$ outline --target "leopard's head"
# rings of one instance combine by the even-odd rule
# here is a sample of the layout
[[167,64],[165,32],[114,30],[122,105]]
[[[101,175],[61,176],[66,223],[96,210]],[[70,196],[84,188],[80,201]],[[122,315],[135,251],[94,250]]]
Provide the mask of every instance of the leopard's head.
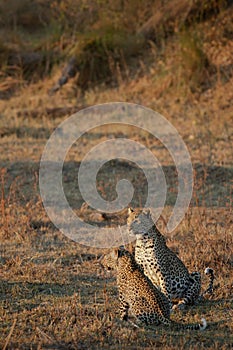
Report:
[[128,216],[127,221],[128,229],[130,234],[136,235],[137,238],[141,238],[146,235],[149,235],[150,230],[155,224],[152,217],[152,214],[149,208],[144,210],[140,213],[135,212],[132,208],[128,208]]

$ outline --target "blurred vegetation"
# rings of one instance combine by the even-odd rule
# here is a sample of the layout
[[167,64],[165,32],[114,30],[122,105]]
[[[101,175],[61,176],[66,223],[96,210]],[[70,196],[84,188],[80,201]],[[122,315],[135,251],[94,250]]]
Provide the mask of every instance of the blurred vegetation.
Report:
[[221,0],[196,0],[192,1],[186,0],[143,0],[95,0],[0,0],[0,48],[1,80],[10,75],[20,80],[34,81],[50,75],[54,67],[65,64],[71,57],[75,57],[77,70],[79,75],[77,82],[81,89],[85,89],[93,83],[111,83],[126,78],[132,63],[143,55],[153,42],[159,50],[170,37],[176,35],[180,41],[183,66],[187,73],[188,81],[192,75],[193,84],[203,78],[203,74],[209,67],[208,60],[202,50],[201,35],[197,36],[194,28],[197,23],[215,15],[231,5],[231,1]]

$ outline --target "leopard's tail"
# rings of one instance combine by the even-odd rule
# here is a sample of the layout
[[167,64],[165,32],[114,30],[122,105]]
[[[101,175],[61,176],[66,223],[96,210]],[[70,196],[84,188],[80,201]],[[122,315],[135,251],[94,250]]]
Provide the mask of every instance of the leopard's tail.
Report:
[[205,318],[202,318],[201,321],[201,323],[195,324],[185,324],[179,323],[172,321],[171,322],[171,326],[176,329],[181,330],[198,330],[202,331],[206,329],[207,325]]
[[214,274],[214,270],[211,268],[207,267],[205,270],[205,274],[208,275],[209,275],[209,283],[208,287],[202,294],[203,297],[205,295],[208,294],[212,295],[213,293],[213,286],[215,277]]

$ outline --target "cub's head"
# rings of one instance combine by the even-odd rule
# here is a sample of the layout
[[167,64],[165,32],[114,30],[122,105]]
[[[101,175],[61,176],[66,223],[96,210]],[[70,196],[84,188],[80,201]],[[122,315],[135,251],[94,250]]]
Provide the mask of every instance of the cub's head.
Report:
[[107,270],[113,270],[117,269],[118,256],[117,249],[115,249],[111,251],[111,252],[104,255],[99,259],[99,264],[100,262],[101,266]]
[[110,270],[112,269],[117,270],[120,263],[120,265],[125,264],[125,265],[133,259],[133,255],[122,246],[121,247],[114,249],[109,253],[105,255],[99,259],[100,264],[106,269]]

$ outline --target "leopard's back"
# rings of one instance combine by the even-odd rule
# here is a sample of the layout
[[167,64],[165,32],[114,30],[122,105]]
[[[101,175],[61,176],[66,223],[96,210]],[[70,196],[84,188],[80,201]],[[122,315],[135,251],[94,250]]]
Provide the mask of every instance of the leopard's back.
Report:
[[174,294],[174,297],[178,297],[182,294],[182,290],[184,290],[188,287],[189,283],[189,274],[188,270],[182,262],[175,253],[170,250],[167,246],[160,245],[153,236],[141,239],[143,240],[138,239],[136,243],[135,254],[135,258],[137,262],[143,267],[145,273],[152,282],[156,285],[160,287],[164,282],[170,286],[172,294]]

